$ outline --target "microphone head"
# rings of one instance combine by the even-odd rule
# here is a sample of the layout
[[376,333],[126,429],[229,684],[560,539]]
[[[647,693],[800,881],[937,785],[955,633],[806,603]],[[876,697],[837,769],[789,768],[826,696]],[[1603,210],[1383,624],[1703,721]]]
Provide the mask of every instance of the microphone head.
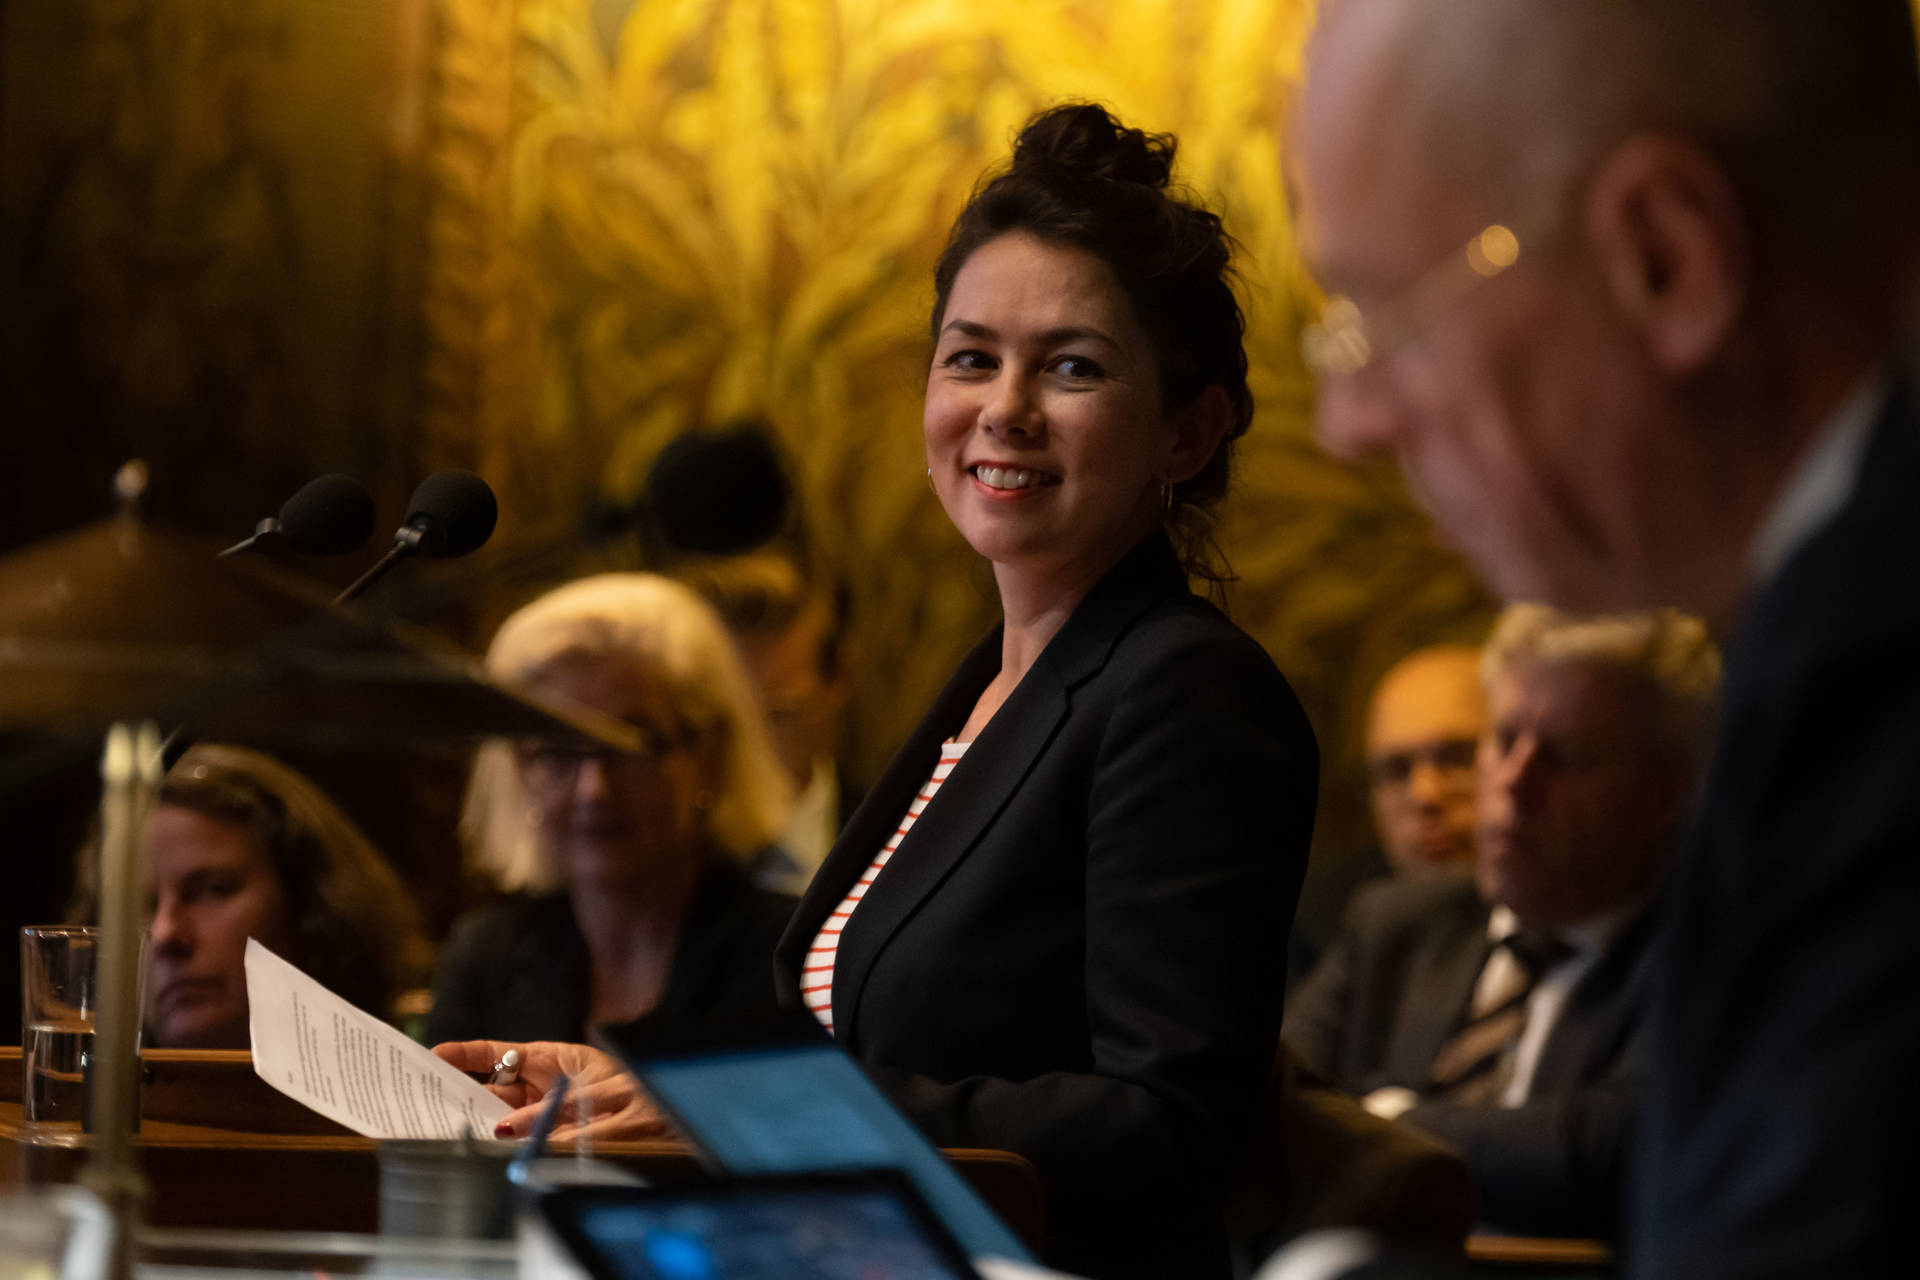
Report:
[[372,534],[375,521],[375,503],[366,485],[348,475],[333,472],[310,481],[289,498],[279,512],[279,532],[289,547],[302,553],[327,556],[348,554],[361,548]]
[[466,555],[483,545],[494,530],[498,513],[497,501],[489,485],[474,473],[451,468],[431,474],[413,491],[405,524],[421,533],[419,549],[425,555],[444,558]]
[[792,499],[792,485],[776,441],[765,426],[749,423],[719,430],[694,432],[675,439],[662,450],[645,481],[643,502],[667,548],[676,552],[715,555],[737,554],[762,546],[784,526]]

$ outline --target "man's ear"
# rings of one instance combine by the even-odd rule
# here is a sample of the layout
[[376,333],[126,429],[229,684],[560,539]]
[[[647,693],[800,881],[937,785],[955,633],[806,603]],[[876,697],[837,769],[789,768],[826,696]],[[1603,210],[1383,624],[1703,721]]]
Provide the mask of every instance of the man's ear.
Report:
[[1585,228],[1605,284],[1620,315],[1643,336],[1647,352],[1657,367],[1677,377],[1696,373],[1723,351],[1740,321],[1749,289],[1751,237],[1739,196],[1720,164],[1689,140],[1660,135],[1635,137],[1618,146],[1596,172],[1585,200]]
[[1223,387],[1210,383],[1189,404],[1178,410],[1173,419],[1173,435],[1163,462],[1165,480],[1177,484],[1192,478],[1210,461],[1225,439],[1232,425],[1233,411],[1231,401]]

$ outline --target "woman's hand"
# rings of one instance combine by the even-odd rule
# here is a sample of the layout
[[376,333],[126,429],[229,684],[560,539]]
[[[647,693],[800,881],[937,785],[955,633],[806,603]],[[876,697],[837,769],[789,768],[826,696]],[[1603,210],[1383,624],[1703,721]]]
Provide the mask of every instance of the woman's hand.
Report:
[[[550,1137],[554,1142],[585,1138],[597,1141],[628,1141],[672,1136],[670,1127],[635,1080],[613,1057],[591,1046],[558,1042],[515,1043],[480,1040],[444,1043],[433,1047],[434,1054],[469,1073],[487,1073],[509,1048],[520,1054],[519,1074],[514,1084],[490,1086],[491,1092],[516,1109],[496,1124],[495,1137],[521,1138],[531,1132],[544,1100],[562,1075],[570,1079],[564,1114]],[[576,1119],[584,1113],[591,1119],[583,1128]]]

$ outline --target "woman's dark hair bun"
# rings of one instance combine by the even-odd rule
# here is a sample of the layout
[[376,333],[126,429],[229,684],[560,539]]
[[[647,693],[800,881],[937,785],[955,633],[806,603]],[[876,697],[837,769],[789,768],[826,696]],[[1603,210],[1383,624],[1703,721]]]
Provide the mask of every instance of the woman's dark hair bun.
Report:
[[1215,214],[1172,179],[1176,138],[1127,127],[1098,104],[1069,103],[1041,111],[1020,131],[1009,167],[986,174],[957,219],[935,268],[931,337],[937,348],[948,302],[961,270],[975,252],[1003,235],[1019,232],[1090,254],[1107,267],[1153,347],[1163,410],[1185,409],[1212,386],[1224,392],[1230,416],[1224,441],[1200,470],[1168,490],[1166,523],[1183,562],[1192,575],[1222,582],[1230,575],[1212,537],[1212,507],[1227,491],[1234,443],[1250,426],[1254,408],[1244,342],[1244,319],[1232,286],[1234,243]]
[[1011,171],[1016,176],[1098,179],[1137,184],[1163,191],[1170,183],[1177,141],[1171,134],[1154,134],[1122,125],[1100,105],[1081,103],[1058,106],[1037,116],[1024,128],[1015,143]]

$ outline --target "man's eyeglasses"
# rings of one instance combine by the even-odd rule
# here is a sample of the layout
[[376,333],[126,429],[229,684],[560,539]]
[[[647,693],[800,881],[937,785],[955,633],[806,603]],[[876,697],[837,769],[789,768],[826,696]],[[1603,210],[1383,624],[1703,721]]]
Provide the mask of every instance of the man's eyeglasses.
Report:
[[639,740],[633,748],[624,750],[580,739],[554,738],[523,738],[514,744],[515,758],[525,785],[536,797],[553,798],[573,791],[583,765],[589,759],[596,761],[605,772],[632,772],[651,767],[665,757],[696,744],[701,736],[698,731],[683,727],[670,732],[645,725],[635,725]]
[[1307,325],[1302,334],[1302,355],[1310,371],[1321,377],[1353,376],[1385,359],[1412,340],[1436,315],[1462,300],[1480,284],[1494,278],[1518,261],[1521,246],[1518,236],[1505,225],[1493,224],[1476,233],[1465,245],[1419,276],[1395,296],[1363,313],[1351,299],[1340,294],[1328,299],[1318,323]]
[[1370,759],[1367,767],[1370,780],[1376,788],[1403,788],[1408,784],[1416,768],[1425,764],[1447,778],[1456,779],[1474,769],[1478,744],[1474,738],[1444,740],[1405,750],[1383,753]]

